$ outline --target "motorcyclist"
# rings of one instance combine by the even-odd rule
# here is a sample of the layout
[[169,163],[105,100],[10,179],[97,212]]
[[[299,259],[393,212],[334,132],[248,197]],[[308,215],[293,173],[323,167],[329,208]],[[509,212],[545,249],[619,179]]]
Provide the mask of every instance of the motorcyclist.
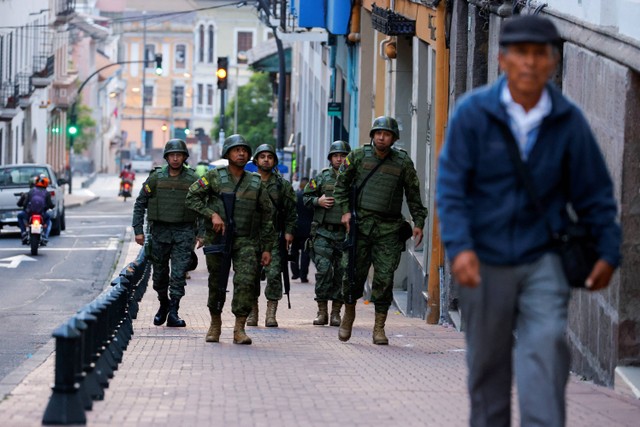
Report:
[[133,182],[135,179],[135,174],[136,173],[131,170],[131,164],[129,163],[124,166],[119,176],[121,180],[120,183],[120,193],[118,194],[122,195],[125,182],[129,183],[131,188],[131,192],[132,192]]
[[18,201],[17,206],[24,208],[17,216],[23,244],[28,244],[28,236],[26,227],[32,214],[41,214],[44,224],[46,224],[41,240],[41,246],[47,246],[49,235],[51,228],[51,219],[48,210],[55,207],[52,200],[51,195],[47,190],[49,183],[49,178],[42,174],[32,179],[30,183],[32,187],[26,195],[23,193]]

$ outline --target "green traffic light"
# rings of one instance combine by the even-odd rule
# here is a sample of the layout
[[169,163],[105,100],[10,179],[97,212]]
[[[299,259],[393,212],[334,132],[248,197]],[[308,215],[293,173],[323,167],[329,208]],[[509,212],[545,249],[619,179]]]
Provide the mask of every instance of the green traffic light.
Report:
[[78,129],[77,126],[73,125],[70,125],[68,129],[69,136],[70,135],[74,136],[78,133]]

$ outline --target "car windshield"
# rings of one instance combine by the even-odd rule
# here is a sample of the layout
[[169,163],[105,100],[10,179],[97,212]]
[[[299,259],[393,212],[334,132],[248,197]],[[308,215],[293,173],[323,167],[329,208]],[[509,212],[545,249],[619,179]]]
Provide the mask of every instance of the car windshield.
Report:
[[5,187],[21,187],[28,186],[31,179],[36,176],[43,174],[51,180],[47,168],[36,166],[15,166],[13,167],[6,167],[0,168],[0,186]]

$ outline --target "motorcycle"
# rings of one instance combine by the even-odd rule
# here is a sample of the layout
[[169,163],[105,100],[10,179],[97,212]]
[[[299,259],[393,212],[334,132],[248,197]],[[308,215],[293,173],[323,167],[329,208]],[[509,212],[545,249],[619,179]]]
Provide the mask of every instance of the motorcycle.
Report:
[[44,233],[46,226],[44,223],[42,215],[38,214],[31,214],[29,221],[29,226],[27,227],[28,239],[31,251],[31,255],[38,255],[38,249],[42,242],[42,234]]
[[122,180],[121,183],[121,187],[120,194],[118,194],[124,198],[125,203],[128,197],[129,199],[132,195],[132,182],[128,180]]

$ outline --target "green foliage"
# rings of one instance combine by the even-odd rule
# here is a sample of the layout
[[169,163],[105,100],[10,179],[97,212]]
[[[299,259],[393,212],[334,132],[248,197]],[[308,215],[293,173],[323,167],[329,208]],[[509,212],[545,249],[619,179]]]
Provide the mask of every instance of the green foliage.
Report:
[[[238,89],[238,119],[237,132],[245,138],[254,150],[260,145],[265,143],[275,145],[274,133],[276,125],[272,118],[268,115],[272,104],[273,94],[269,74],[257,72],[252,75],[249,82]],[[234,111],[237,100],[234,96],[227,104],[225,110],[225,134],[229,137],[234,131]],[[218,140],[220,119],[218,115],[214,120],[214,127],[211,133],[212,140]]]
[[[78,106],[76,110],[77,118],[76,124],[77,128],[77,133],[74,139],[74,153],[81,153],[87,150],[96,137],[95,132],[96,123],[91,116],[92,109],[87,106],[79,103],[78,99]],[[70,139],[67,137],[67,148],[69,148],[70,143]],[[69,123],[66,128],[69,129]]]

